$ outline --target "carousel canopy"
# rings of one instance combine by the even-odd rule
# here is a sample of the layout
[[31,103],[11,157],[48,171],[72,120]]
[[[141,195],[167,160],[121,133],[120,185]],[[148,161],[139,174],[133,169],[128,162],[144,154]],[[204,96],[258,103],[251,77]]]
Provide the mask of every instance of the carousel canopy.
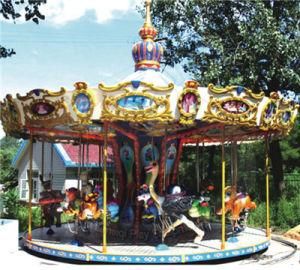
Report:
[[163,136],[168,133],[178,137],[183,136],[192,140],[220,141],[225,132],[229,139],[247,140],[261,136],[267,133],[277,136],[285,135],[291,130],[294,124],[299,106],[290,100],[286,100],[276,92],[271,93],[270,97],[266,97],[263,92],[257,93],[243,86],[228,86],[224,88],[218,87],[211,84],[206,87],[195,81],[188,81],[182,86],[177,86],[160,72],[160,62],[163,52],[163,46],[154,40],[158,31],[152,26],[150,16],[150,2],[146,1],[146,20],[139,32],[141,40],[133,46],[132,53],[135,64],[135,72],[117,84],[112,86],[99,83],[98,87],[90,87],[84,82],[75,82],[73,91],[62,88],[57,92],[44,89],[33,89],[24,96],[18,95],[14,98],[8,94],[1,104],[1,120],[6,133],[14,137],[27,138],[31,132],[35,138],[57,142],[83,141],[101,141],[103,137],[103,122],[113,122],[109,127],[110,132],[109,139],[115,136],[116,127],[120,127],[133,133],[154,136]]

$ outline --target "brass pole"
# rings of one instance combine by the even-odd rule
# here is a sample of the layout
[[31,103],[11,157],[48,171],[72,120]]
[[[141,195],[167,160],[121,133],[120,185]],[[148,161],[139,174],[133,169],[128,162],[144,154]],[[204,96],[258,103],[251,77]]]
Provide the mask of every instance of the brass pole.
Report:
[[196,189],[198,194],[200,191],[200,175],[199,160],[199,142],[197,139],[196,150],[196,169],[195,167],[196,171],[197,187]]
[[32,199],[33,185],[32,176],[33,158],[33,137],[32,133],[30,133],[29,150],[29,180],[28,178],[29,184],[29,195],[28,210],[29,214],[28,223],[28,235],[27,239],[31,241],[32,239]]
[[224,250],[225,248],[225,235],[226,227],[225,220],[225,171],[226,167],[225,160],[225,150],[224,146],[225,134],[225,129],[223,129],[222,148],[222,226],[221,245],[221,249]]
[[269,197],[269,167],[270,163],[269,150],[269,138],[267,135],[265,138],[265,169],[266,187],[266,235],[269,239],[270,235],[270,214]]
[[102,155],[101,151],[102,153],[102,148],[100,142],[98,146],[99,154],[99,158],[98,156],[99,160],[99,178],[98,182],[99,180],[99,186],[101,182],[101,167]]
[[42,181],[44,181],[44,140],[42,143],[42,157],[41,157],[42,159],[41,164],[42,162],[41,166],[42,165],[41,171],[42,177]]
[[78,177],[77,182],[77,190],[81,189],[80,188],[80,181],[81,165],[81,145],[82,147],[81,142],[81,136],[80,138],[78,147],[78,169],[77,173]]
[[237,143],[235,140],[231,145],[231,152],[232,154],[231,159],[232,169],[232,183],[231,196],[233,199],[236,195],[237,189],[237,181],[238,175],[237,166],[238,168],[237,159]]
[[107,223],[107,154],[108,156],[107,149],[107,143],[108,137],[107,139],[108,128],[108,124],[106,121],[104,124],[104,148],[103,175],[103,252],[104,254],[107,253],[107,227],[106,229]]

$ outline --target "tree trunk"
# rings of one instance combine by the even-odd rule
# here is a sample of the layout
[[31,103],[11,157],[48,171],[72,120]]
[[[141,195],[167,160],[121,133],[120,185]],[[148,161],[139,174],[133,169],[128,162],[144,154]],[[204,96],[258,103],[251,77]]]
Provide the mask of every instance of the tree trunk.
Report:
[[276,195],[272,198],[279,198],[281,195],[283,187],[283,181],[284,177],[283,172],[283,164],[282,155],[280,147],[279,140],[273,140],[270,144],[270,157],[272,166],[271,170],[273,178],[273,185],[274,189],[273,194]]

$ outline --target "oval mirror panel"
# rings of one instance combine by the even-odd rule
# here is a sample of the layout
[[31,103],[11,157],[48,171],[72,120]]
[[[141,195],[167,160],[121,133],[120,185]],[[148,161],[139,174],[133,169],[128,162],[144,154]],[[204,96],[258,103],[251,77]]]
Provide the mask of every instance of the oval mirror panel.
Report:
[[289,111],[284,111],[282,115],[282,120],[285,124],[286,123],[290,120],[291,116],[291,112]]
[[230,100],[222,103],[222,108],[226,111],[230,113],[233,113],[238,114],[243,113],[247,111],[248,111],[249,107],[247,104],[241,101],[235,100]]
[[36,115],[43,116],[51,114],[55,109],[56,108],[52,105],[48,103],[43,102],[40,102],[33,104],[31,108],[32,113]]
[[90,99],[89,98],[86,94],[80,93],[75,97],[74,101],[76,109],[81,113],[88,113],[90,109],[91,105]]
[[267,106],[265,117],[266,119],[270,119],[274,114],[275,116],[276,110],[276,104],[272,102]]
[[135,110],[144,110],[151,107],[152,106],[154,101],[151,99],[143,96],[139,96],[138,95],[134,96],[130,96],[122,98],[121,99],[117,101],[118,106],[119,106],[126,109]]
[[183,96],[182,101],[182,107],[184,111],[184,112],[194,114],[197,112],[197,96],[195,94],[191,93],[187,93]]

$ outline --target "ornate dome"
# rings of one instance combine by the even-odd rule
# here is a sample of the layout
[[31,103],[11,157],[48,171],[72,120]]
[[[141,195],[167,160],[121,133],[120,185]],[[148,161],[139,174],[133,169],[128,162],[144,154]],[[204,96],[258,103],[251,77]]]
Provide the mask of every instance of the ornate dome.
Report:
[[140,29],[139,34],[142,40],[134,45],[132,51],[133,58],[135,62],[135,71],[142,70],[151,69],[159,71],[160,67],[160,60],[163,54],[163,49],[162,45],[154,41],[157,34],[157,30],[153,27],[151,23],[150,12],[150,2],[146,1],[146,19],[144,24],[142,28]]

